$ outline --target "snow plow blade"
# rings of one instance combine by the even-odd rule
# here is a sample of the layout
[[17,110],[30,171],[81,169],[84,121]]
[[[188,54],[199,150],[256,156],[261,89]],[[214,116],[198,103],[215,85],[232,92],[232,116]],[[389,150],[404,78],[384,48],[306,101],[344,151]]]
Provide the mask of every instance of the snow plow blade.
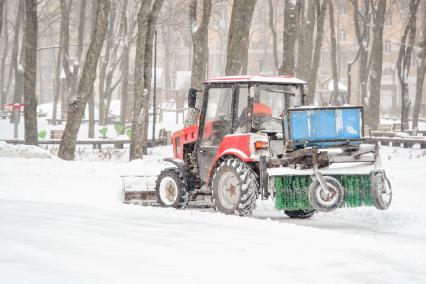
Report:
[[158,176],[134,175],[125,175],[121,176],[122,182],[122,202],[130,204],[138,204],[148,206],[158,206],[158,205],[155,193],[155,181]]

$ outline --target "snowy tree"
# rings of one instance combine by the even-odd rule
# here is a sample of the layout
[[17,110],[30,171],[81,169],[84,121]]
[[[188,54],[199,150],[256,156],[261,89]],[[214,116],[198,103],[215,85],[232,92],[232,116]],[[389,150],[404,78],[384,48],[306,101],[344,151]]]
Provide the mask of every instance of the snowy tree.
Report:
[[387,0],[378,0],[373,12],[373,38],[371,54],[371,69],[369,74],[370,84],[370,95],[365,113],[365,123],[372,129],[377,129],[378,127],[380,116],[380,94],[382,73],[383,57],[383,32]]
[[423,89],[424,81],[426,73],[426,1],[422,1],[422,13],[421,17],[422,21],[422,31],[419,44],[419,48],[418,57],[420,62],[418,64],[417,69],[416,92],[415,101],[413,111],[413,117],[412,128],[414,129],[418,127],[419,115],[423,97]]
[[23,45],[25,50],[24,91],[24,101],[25,109],[24,107],[25,130],[25,144],[38,145],[37,117],[37,102],[36,93],[37,59],[38,26],[37,7],[36,0],[27,0],[25,7],[25,33]]
[[97,4],[95,25],[92,30],[91,41],[87,53],[81,76],[76,89],[72,94],[68,103],[68,117],[58,154],[59,157],[66,160],[73,160],[77,136],[89,97],[96,75],[97,64],[105,37],[108,24],[108,15],[110,7],[110,3],[109,0],[98,0]]
[[225,70],[225,75],[236,75],[241,74],[243,70],[246,70],[247,66],[249,42],[249,33],[256,2],[256,0],[234,0],[233,4],[228,36],[227,54],[227,58]]
[[[189,10],[190,21],[192,40],[193,51],[192,62],[191,87],[201,90],[203,85],[203,81],[206,79],[206,75],[208,51],[208,28],[211,10],[211,0],[203,0],[203,12],[201,18],[201,22],[197,25],[197,4],[200,0],[191,0]],[[185,122],[185,127],[196,123],[196,119],[198,112],[196,109],[190,109]],[[202,98],[200,91],[197,98],[198,107],[196,108],[199,109],[201,104]]]

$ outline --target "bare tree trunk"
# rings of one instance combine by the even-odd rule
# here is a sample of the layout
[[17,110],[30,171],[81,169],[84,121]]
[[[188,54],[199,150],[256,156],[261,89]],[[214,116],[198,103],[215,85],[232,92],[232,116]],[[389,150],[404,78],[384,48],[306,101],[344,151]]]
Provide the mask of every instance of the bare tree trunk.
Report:
[[87,1],[85,0],[81,0],[80,7],[79,23],[78,32],[78,42],[77,59],[80,65],[81,62],[83,50],[84,35],[85,21],[86,5]]
[[[2,31],[3,17],[3,9],[5,2],[5,0],[0,0],[0,36]],[[6,12],[5,15],[7,16]]]
[[[401,44],[398,57],[397,64],[397,73],[401,88],[401,130],[408,126],[408,118],[409,114],[410,104],[408,89],[408,84],[406,80],[409,74],[411,66],[411,60],[415,38],[416,32],[416,16],[417,10],[420,0],[410,0],[408,20],[402,34],[401,40]],[[408,36],[408,42],[406,41]]]
[[[370,41],[370,34],[369,30],[371,15],[370,8],[371,0],[365,0],[364,5],[364,13],[360,12],[358,0],[352,0],[353,10],[353,15],[354,21],[355,33],[359,48],[358,52],[359,56],[358,73],[358,84],[359,82],[358,91],[358,102],[366,109],[368,108],[367,87],[368,76],[370,68],[370,64],[368,62],[368,49]],[[359,22],[361,18],[362,23]]]
[[325,19],[328,2],[330,0],[324,0],[317,12],[317,25],[314,52],[312,57],[312,61],[309,83],[308,95],[306,99],[308,104],[312,104],[314,102],[314,98],[316,91],[316,86],[317,76],[319,65],[323,40],[324,26]]
[[121,66],[121,71],[123,77],[121,83],[120,118],[120,122],[125,125],[126,120],[128,91],[129,63],[129,42],[130,40],[128,32],[128,20],[127,16],[128,0],[124,0],[121,12],[121,24],[123,27],[123,46]]
[[122,8],[121,12],[121,16],[119,30],[116,37],[119,37],[119,40],[114,41],[113,47],[108,65],[104,89],[104,116],[103,120],[107,123],[108,118],[111,101],[113,92],[119,84],[122,78],[123,74],[113,83],[112,80],[115,72],[120,63],[123,53],[119,58],[118,54],[118,50],[124,41],[123,40],[123,33],[124,29],[123,16],[127,19],[126,12],[126,8]]
[[155,0],[152,7],[151,11],[148,17],[147,29],[145,50],[144,67],[144,89],[147,90],[147,95],[144,99],[143,112],[145,114],[145,118],[143,121],[142,136],[143,154],[147,154],[148,127],[149,125],[149,100],[151,96],[151,89],[152,75],[153,71],[156,72],[156,70],[153,70],[152,64],[153,46],[155,27],[158,15],[161,9],[164,0]]
[[271,31],[272,37],[272,47],[273,55],[274,67],[274,71],[275,75],[278,70],[278,54],[277,45],[278,39],[277,33],[275,28],[274,15],[274,9],[273,5],[272,0],[268,0],[269,10],[269,27]]
[[[6,80],[6,76],[5,72],[6,67],[5,64],[9,49],[9,37],[8,33],[7,14],[8,9],[7,4],[4,6],[4,11],[5,17],[1,19],[0,19],[0,23],[5,22],[4,37],[4,45],[2,57],[0,63],[0,111],[3,111],[4,109],[3,105],[7,104],[6,103],[7,97],[7,91],[5,87]],[[3,11],[1,8],[1,4],[0,6],[0,17],[2,16]],[[0,37],[1,35],[1,27],[0,29]]]
[[420,45],[421,51],[419,57],[420,62],[417,69],[416,92],[414,107],[413,112],[413,116],[412,127],[413,129],[418,127],[418,123],[420,108],[422,104],[423,94],[423,89],[424,81],[426,73],[426,1],[423,1],[422,6],[422,33],[420,41]]
[[283,45],[283,53],[282,64],[279,70],[279,75],[294,75],[295,55],[296,31],[296,8],[295,3],[289,0],[285,0],[284,22]]
[[[22,103],[23,91],[24,68],[25,56],[25,50],[24,46],[25,38],[25,33],[23,33],[22,42],[20,49],[20,53],[19,60],[16,61],[15,70],[14,69],[15,77],[15,82],[13,100],[14,103]],[[25,18],[25,2],[20,0],[19,5],[19,10],[23,9],[22,10],[22,17],[18,19],[21,23]],[[18,111],[16,114],[15,112],[15,117],[19,116],[20,114]]]
[[134,77],[134,102],[132,122],[132,133],[129,157],[130,160],[138,159],[143,157],[143,152],[142,131],[144,120],[148,119],[148,114],[142,111],[145,101],[147,101],[146,97],[148,96],[147,92],[144,88],[145,84],[144,81],[145,55],[145,51],[147,38],[148,18],[151,8],[151,4],[153,0],[142,0],[138,15],[137,34]]
[[[95,136],[95,103],[94,99],[95,95],[95,88],[93,84],[92,85],[90,89],[88,104],[88,138],[94,138]],[[91,27],[90,25],[91,33],[91,37],[93,34],[93,30],[96,26],[97,13],[97,9],[98,1],[92,1],[91,10]]]
[[105,86],[106,70],[108,66],[110,60],[111,52],[114,42],[114,33],[116,14],[116,5],[114,2],[112,8],[110,15],[109,25],[108,29],[105,49],[105,53],[103,58],[101,57],[100,65],[99,84],[98,90],[99,104],[99,125],[106,125],[106,119],[105,119],[108,115],[105,109]]
[[298,56],[297,65],[297,76],[307,81],[308,81],[310,76],[311,70],[312,58],[314,42],[314,31],[316,19],[316,8],[317,6],[316,1],[308,1],[307,11],[307,15],[305,19],[304,13],[300,13],[300,26],[301,30],[297,31],[300,35],[298,39],[299,52]]
[[370,97],[365,117],[366,119],[366,124],[372,129],[377,129],[379,123],[380,115],[380,99],[381,79],[382,75],[383,53],[383,33],[384,23],[386,8],[386,0],[377,0],[377,8],[375,8],[375,11],[373,23],[373,38],[371,54],[372,61],[371,66],[371,71],[369,75],[370,81]]
[[[335,31],[334,14],[333,0],[329,0],[329,17],[330,31],[331,51],[330,56],[331,54],[332,79],[333,77],[333,94],[330,99],[330,104],[336,104],[338,99],[339,92],[338,83],[339,81],[337,67],[337,52],[336,35]],[[346,103],[342,97],[341,103],[342,105]]]
[[70,100],[68,107],[68,117],[58,154],[59,157],[66,160],[73,160],[74,158],[75,146],[78,133],[84,113],[96,75],[97,64],[105,37],[108,25],[108,15],[110,4],[109,0],[97,0],[96,26],[92,30],[91,41],[87,53],[81,76],[76,90]]
[[68,99],[69,95],[69,89],[72,83],[73,77],[72,79],[72,74],[69,61],[69,17],[72,5],[72,0],[69,0],[69,4],[67,6],[67,0],[60,0],[61,20],[61,25],[63,40],[62,63],[63,70],[66,78],[63,83],[63,88],[64,92],[62,94],[62,99],[61,118],[66,119]]
[[[11,54],[9,69],[8,79],[5,94],[6,92],[6,97],[8,94],[13,81],[12,76],[15,76],[15,81],[17,76],[17,74],[16,76],[18,64],[19,42],[19,36],[21,25],[22,19],[24,16],[24,4],[23,0],[18,1],[18,12],[16,16],[14,28],[14,36]],[[16,81],[14,84],[16,85]]]
[[[190,25],[192,30],[191,35],[192,33],[193,54],[192,59],[191,87],[201,90],[203,82],[206,78],[206,74],[208,50],[208,28],[211,11],[211,0],[203,0],[203,12],[200,25],[197,25],[197,4],[198,0],[191,0],[190,7]],[[186,126],[196,124],[198,111],[194,109],[190,109],[184,124]],[[197,98],[198,110],[202,99],[201,92],[199,92]]]
[[37,48],[38,28],[37,7],[36,0],[27,0],[25,7],[26,12],[25,23],[25,42],[23,42],[25,50],[25,60],[24,83],[24,101],[25,107],[24,111],[25,125],[25,144],[36,145],[38,144],[37,117],[36,111],[37,107],[36,89],[37,61]]
[[225,75],[236,75],[240,74],[244,68],[243,64],[247,56],[249,45],[249,33],[256,2],[256,0],[234,0],[233,5],[229,29],[227,51],[227,60],[225,70]]

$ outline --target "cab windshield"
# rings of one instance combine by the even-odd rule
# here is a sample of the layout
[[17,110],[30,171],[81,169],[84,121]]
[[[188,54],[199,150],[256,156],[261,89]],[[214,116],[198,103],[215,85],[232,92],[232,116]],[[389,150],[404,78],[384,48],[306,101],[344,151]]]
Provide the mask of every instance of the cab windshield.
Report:
[[268,132],[283,132],[283,118],[286,110],[291,107],[300,106],[302,103],[302,85],[284,85],[260,84],[250,91],[254,91],[253,104],[253,123],[252,127],[257,131]]

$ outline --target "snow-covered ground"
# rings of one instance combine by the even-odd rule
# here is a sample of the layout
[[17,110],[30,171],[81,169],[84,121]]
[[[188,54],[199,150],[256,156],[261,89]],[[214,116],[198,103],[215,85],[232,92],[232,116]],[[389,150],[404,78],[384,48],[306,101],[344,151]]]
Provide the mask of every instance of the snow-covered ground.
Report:
[[[0,283],[249,283],[396,283],[426,283],[426,192],[423,181],[426,174],[426,153],[420,149],[383,148],[383,161],[394,190],[394,202],[388,211],[379,211],[373,208],[341,209],[332,213],[316,214],[311,220],[293,220],[274,210],[271,202],[261,202],[253,218],[228,216],[210,211],[188,210],[184,211],[121,204],[120,199],[121,185],[120,174],[155,174],[166,166],[160,157],[171,155],[170,147],[155,148],[147,159],[130,162],[116,161],[79,161],[69,162],[47,155],[38,156],[42,150],[36,150],[37,158],[16,158],[16,154],[0,156]],[[20,150],[7,148],[8,153],[24,151],[27,157],[34,150],[21,146]]]

